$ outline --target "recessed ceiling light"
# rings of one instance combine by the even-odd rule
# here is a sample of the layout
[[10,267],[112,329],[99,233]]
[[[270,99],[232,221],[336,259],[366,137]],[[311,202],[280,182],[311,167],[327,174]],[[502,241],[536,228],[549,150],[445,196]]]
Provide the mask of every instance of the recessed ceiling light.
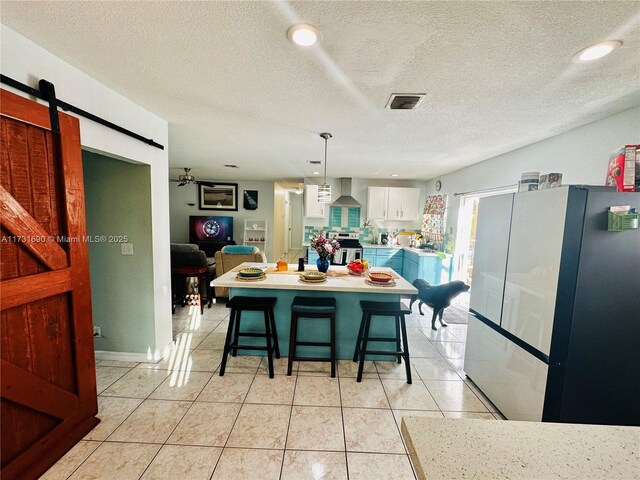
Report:
[[317,171],[313,171],[315,172],[311,172],[315,175],[319,175],[321,173]]
[[287,31],[287,35],[288,39],[299,46],[308,47],[314,45],[317,41],[319,36],[319,32],[313,25],[307,24],[298,24],[290,27]]
[[392,172],[391,177],[398,177],[398,174],[397,173],[393,173]]
[[623,44],[621,41],[614,40],[612,41],[605,41],[594,44],[583,49],[574,55],[572,60],[576,63],[583,63],[592,61],[604,57]]
[[239,168],[239,166],[232,164],[225,164],[224,167],[231,168],[235,168],[235,169]]

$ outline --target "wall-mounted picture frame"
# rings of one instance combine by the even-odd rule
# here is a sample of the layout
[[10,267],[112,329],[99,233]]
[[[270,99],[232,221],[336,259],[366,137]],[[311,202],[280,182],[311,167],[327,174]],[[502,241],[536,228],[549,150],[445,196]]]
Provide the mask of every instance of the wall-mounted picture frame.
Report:
[[204,210],[233,211],[238,211],[238,185],[229,183],[199,183],[199,209]]
[[244,190],[243,195],[243,203],[244,209],[249,210],[256,210],[258,207],[258,190]]

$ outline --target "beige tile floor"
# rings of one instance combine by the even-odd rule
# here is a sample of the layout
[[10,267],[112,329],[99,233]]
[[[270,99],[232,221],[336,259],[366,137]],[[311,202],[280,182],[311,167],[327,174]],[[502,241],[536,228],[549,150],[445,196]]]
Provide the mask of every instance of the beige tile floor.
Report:
[[179,308],[173,318],[176,349],[158,363],[97,361],[100,424],[44,475],[44,479],[247,479],[251,480],[286,479],[415,479],[414,474],[400,431],[402,415],[459,418],[502,419],[496,409],[464,375],[462,366],[467,325],[454,325],[431,332],[428,318],[413,314],[407,319],[414,380],[412,385],[406,384],[404,366],[389,362],[367,362],[363,383],[356,383],[356,364],[348,360],[339,362],[337,378],[329,378],[329,364],[299,363],[291,377],[286,377],[286,358],[275,362],[276,378],[268,379],[265,358],[245,356],[230,359],[224,378],[217,374],[228,316],[225,306],[217,304],[200,316],[198,307]]

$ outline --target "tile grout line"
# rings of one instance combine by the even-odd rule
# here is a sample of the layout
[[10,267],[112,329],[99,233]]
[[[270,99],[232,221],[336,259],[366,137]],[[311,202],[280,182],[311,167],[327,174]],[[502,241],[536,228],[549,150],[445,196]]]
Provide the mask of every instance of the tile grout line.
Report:
[[[344,457],[347,480],[350,478],[349,472],[349,468],[347,451],[346,428],[344,420],[344,408],[342,399],[341,384],[340,380],[341,378],[340,371],[337,364],[336,367],[336,377],[338,385],[338,392],[339,396],[341,417],[343,433],[344,449]],[[336,358],[336,364],[338,361]]]
[[[143,471],[139,476],[138,479],[142,478],[150,466],[156,458],[165,445],[167,441],[175,431],[180,423],[184,418],[195,403],[195,401],[190,401],[191,404],[183,414],[169,434],[162,443],[160,447],[155,454],[151,459]],[[150,398],[153,394],[166,380],[170,378],[168,374],[167,377],[152,391],[149,394],[133,412],[128,416],[130,416],[148,400],[155,400],[164,401],[159,399],[152,399]],[[179,401],[186,401],[184,400],[176,400]]]
[[289,415],[289,419],[287,427],[287,432],[285,436],[285,440],[283,450],[283,454],[279,476],[279,480],[283,479],[282,478],[283,471],[286,454],[287,448],[288,436],[290,428],[292,415],[294,405],[295,394],[297,386],[298,376],[296,375],[295,379],[293,395],[291,398],[291,407]]
[[225,441],[224,445],[222,446],[222,450],[217,460],[213,470],[209,479],[212,479],[223,455],[228,443],[230,437],[236,424],[240,414],[245,404],[245,400],[248,395],[252,385],[255,379],[255,374],[244,397],[240,408],[237,413],[233,423]]

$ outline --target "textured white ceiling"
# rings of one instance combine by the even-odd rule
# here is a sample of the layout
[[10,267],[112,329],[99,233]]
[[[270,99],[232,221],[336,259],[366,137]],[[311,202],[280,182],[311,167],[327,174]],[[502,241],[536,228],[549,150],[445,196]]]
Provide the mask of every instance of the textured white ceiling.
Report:
[[[638,1],[566,2],[399,2],[314,1],[310,2],[11,2],[1,4],[1,22],[169,122],[171,176],[179,174],[177,167],[192,166],[192,174],[201,179],[268,179],[305,177],[321,168],[308,165],[306,161],[323,159],[323,141],[317,134],[327,130],[335,136],[329,142],[328,177],[388,178],[394,172],[401,178],[432,178],[640,104],[640,5]],[[577,65],[570,58],[584,46],[606,39],[623,39],[624,46],[599,62]],[[288,43],[286,29],[299,20],[316,25],[322,34],[320,46],[305,50]],[[391,92],[423,92],[428,94],[417,111],[391,111],[383,109]],[[241,169],[224,169],[226,163],[237,164]]]

